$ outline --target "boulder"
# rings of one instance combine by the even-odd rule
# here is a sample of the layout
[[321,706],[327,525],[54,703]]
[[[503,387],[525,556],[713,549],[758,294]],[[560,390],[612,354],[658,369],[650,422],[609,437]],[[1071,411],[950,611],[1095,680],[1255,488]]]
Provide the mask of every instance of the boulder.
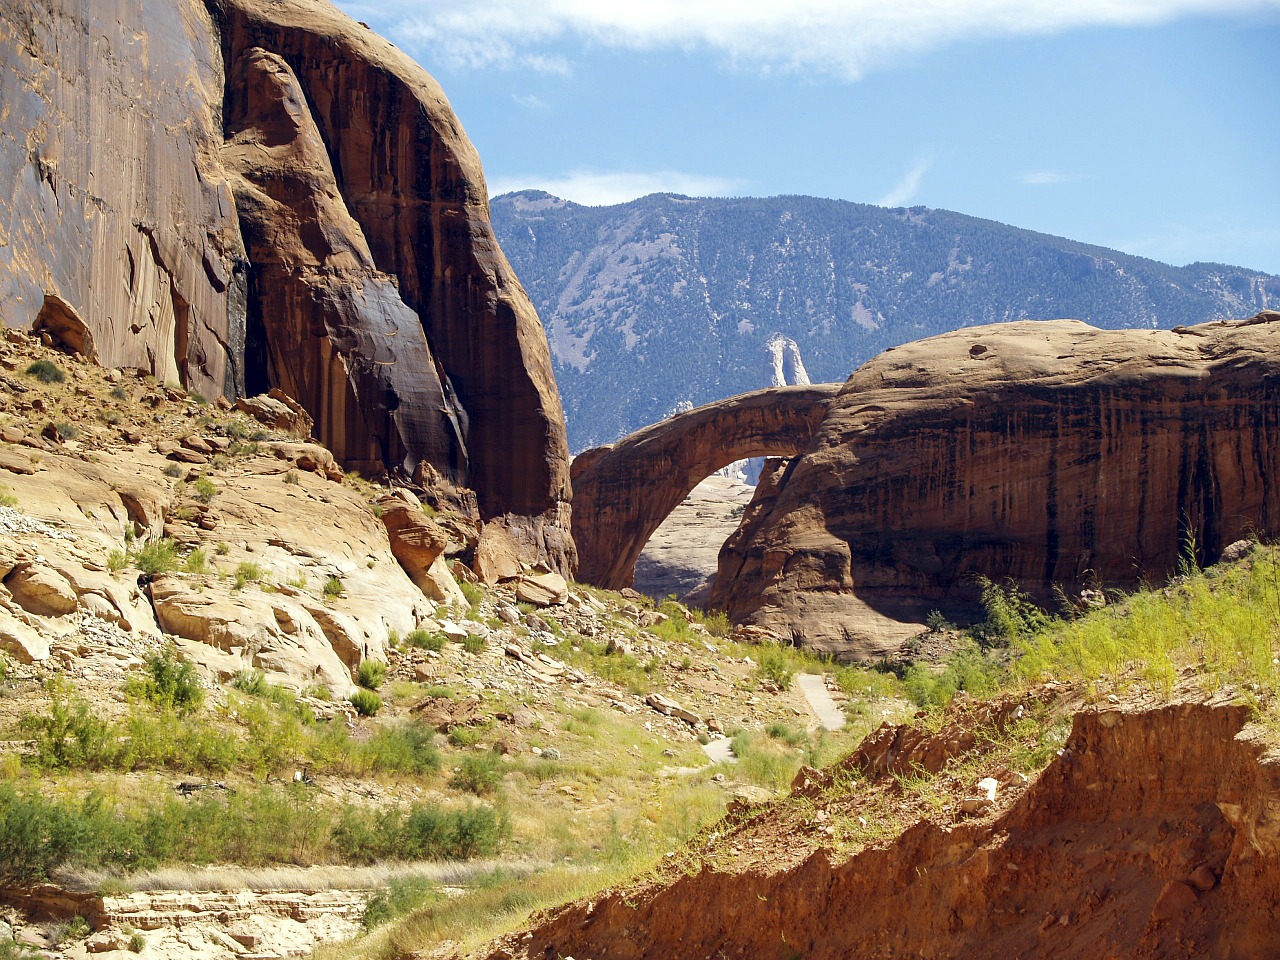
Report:
[[512,586],[518,600],[545,607],[564,603],[568,595],[567,583],[559,574],[549,573],[541,575],[523,575],[508,583]]
[[37,631],[11,612],[0,607],[0,649],[22,663],[29,664],[48,659],[50,655],[50,644],[43,632]]
[[25,562],[17,565],[4,579],[4,583],[17,603],[25,610],[41,616],[61,616],[74,612],[78,605],[76,591],[66,577],[59,571],[39,563]]
[[272,388],[268,393],[239,399],[235,403],[235,409],[248,415],[273,430],[290,434],[305,440],[311,436],[314,423],[313,419],[299,403],[278,388]]

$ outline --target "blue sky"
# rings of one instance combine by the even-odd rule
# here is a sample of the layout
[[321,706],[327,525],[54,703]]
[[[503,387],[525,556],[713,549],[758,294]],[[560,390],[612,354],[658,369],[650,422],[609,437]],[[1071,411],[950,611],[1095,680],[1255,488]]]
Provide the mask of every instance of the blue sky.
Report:
[[803,194],[895,206],[922,203],[1176,263],[1219,261],[1280,274],[1280,92],[1275,72],[1280,42],[1280,0],[789,0],[632,0],[624,5],[583,0],[337,0],[340,7],[405,48],[440,81],[483,160],[492,194],[534,186],[585,204],[619,202],[659,190],[706,196]]

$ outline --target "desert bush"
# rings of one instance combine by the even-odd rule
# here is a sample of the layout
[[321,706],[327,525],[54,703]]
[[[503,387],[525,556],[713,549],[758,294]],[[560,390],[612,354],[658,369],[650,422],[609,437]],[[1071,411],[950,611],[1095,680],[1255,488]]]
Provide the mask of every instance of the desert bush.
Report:
[[208,572],[209,568],[207,555],[204,550],[200,548],[196,548],[189,553],[185,559],[183,564],[183,568],[185,572],[193,574],[203,574]]
[[335,575],[330,575],[326,580],[323,586],[323,593],[326,598],[336,598],[341,596],[345,593],[345,588],[341,579]]
[[772,644],[763,644],[758,648],[757,658],[756,675],[759,680],[768,680],[784,690],[789,688],[794,676],[794,670],[787,654],[780,646]]
[[75,695],[70,685],[64,680],[55,678],[46,684],[51,700],[46,712],[41,714],[29,714],[21,719],[20,727],[32,735],[36,764],[46,768],[64,768],[100,765],[110,741],[108,725],[95,715],[88,701]]
[[377,714],[382,705],[381,699],[376,693],[366,689],[358,689],[351,694],[349,700],[359,715],[371,717]]
[[216,496],[218,492],[216,486],[208,476],[202,475],[193,482],[192,486],[194,499],[202,503],[207,504],[211,502]]
[[8,487],[0,483],[0,506],[12,508],[16,508],[19,502],[16,496],[12,494]]
[[134,564],[145,574],[156,575],[172,571],[178,567],[180,562],[178,547],[173,540],[165,538],[149,542],[137,551],[134,557]]
[[383,683],[387,675],[388,667],[385,662],[369,659],[363,659],[358,666],[356,679],[359,686],[371,690],[377,690]]
[[975,645],[971,644],[954,651],[939,668],[923,662],[912,664],[903,676],[903,686],[911,699],[921,708],[944,707],[959,690],[979,697],[992,695],[999,689],[1003,672],[1000,665]]
[[482,796],[493,793],[502,782],[503,775],[502,762],[499,754],[491,749],[467,754],[462,759],[450,782],[452,787]]
[[65,382],[66,377],[65,372],[53,362],[43,359],[36,361],[26,368],[26,373],[42,383],[49,384]]
[[486,641],[484,637],[478,634],[469,634],[462,640],[462,648],[468,653],[474,654],[482,652],[486,646]]
[[385,887],[375,893],[368,901],[362,923],[367,931],[407,914],[429,903],[440,902],[448,899],[437,883],[421,877],[395,878]]
[[979,576],[978,581],[982,589],[981,600],[985,613],[985,619],[971,629],[971,633],[981,646],[1007,646],[1013,642],[1028,639],[1050,625],[1051,618],[1032,601],[1029,595],[1024,592],[1011,580],[1001,585]]
[[441,633],[434,633],[421,629],[414,629],[404,638],[404,642],[410,646],[437,652],[443,650],[447,642],[446,637]]
[[245,669],[236,674],[232,681],[232,686],[243,693],[253,696],[260,696],[266,693],[269,685],[266,680],[265,675],[261,670],[253,669]]
[[160,707],[186,713],[196,708],[203,702],[204,692],[193,664],[180,659],[172,649],[147,656],[145,676],[131,679],[127,685],[127,692],[131,695]]

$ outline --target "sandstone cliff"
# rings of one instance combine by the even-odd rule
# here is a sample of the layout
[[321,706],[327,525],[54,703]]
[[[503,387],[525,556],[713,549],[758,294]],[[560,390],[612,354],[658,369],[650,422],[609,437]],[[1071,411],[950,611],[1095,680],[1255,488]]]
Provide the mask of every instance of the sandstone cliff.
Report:
[[438,86],[408,57],[327,4],[310,0],[90,0],[0,0],[0,207],[0,317],[6,327],[41,327],[54,339],[111,367],[133,367],[207,395],[239,396],[279,385],[297,398],[315,419],[317,436],[349,465],[475,489],[480,518],[518,555],[568,569],[575,559],[568,529],[568,461],[561,409],[542,326],[493,238],[480,162]]
[[976,577],[1011,578],[1045,602],[1058,586],[1071,595],[1090,585],[1124,587],[1169,577],[1190,549],[1199,562],[1216,560],[1223,547],[1240,537],[1280,531],[1280,450],[1274,440],[1280,416],[1280,313],[1265,312],[1250,320],[1221,322],[1168,331],[1102,331],[1073,320],[969,328],[887,351],[855,372],[835,400],[810,448],[772,479],[721,556],[715,597],[736,621],[758,625],[814,648],[857,657],[887,652],[916,631],[931,608],[962,614],[978,593]]

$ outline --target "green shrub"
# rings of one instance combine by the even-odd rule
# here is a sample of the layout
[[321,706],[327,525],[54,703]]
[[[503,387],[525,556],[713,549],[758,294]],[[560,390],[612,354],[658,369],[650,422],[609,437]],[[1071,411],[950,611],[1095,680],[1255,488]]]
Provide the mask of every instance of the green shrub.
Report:
[[437,652],[443,651],[448,639],[441,633],[432,633],[422,629],[413,629],[403,640],[410,646]]
[[250,582],[258,582],[263,579],[264,571],[260,565],[252,561],[244,561],[239,564],[234,573],[234,583],[235,589],[242,589]]
[[902,681],[909,697],[921,708],[944,707],[960,690],[979,697],[992,695],[999,689],[1002,672],[999,665],[974,645],[970,644],[953,652],[940,668],[923,663],[911,664]]
[[69,859],[85,841],[75,818],[60,805],[50,804],[34,792],[19,793],[12,784],[0,782],[0,883],[19,885],[27,885],[48,879],[51,872]]
[[381,699],[376,693],[366,689],[358,689],[351,694],[349,700],[359,715],[371,717],[377,714],[382,705]]
[[207,555],[203,549],[197,548],[190,552],[185,559],[183,567],[185,572],[193,574],[202,574],[207,573],[209,568]]
[[1032,601],[1029,595],[1019,589],[1013,581],[1007,581],[1003,586],[980,576],[978,581],[982,589],[981,600],[985,613],[985,619],[970,630],[981,646],[1007,646],[1016,641],[1025,641],[1050,625],[1051,618]]
[[27,374],[34,377],[43,384],[63,383],[66,377],[65,372],[50,360],[41,359],[34,362],[25,370]]
[[785,690],[789,688],[794,676],[794,670],[787,654],[780,646],[772,644],[763,644],[758,648],[757,658],[756,675],[759,680],[767,680],[777,685],[780,689]]
[[129,399],[129,394],[123,385],[118,384],[110,390],[110,396],[114,399],[121,401]]
[[19,502],[16,496],[12,494],[8,487],[0,483],[0,506],[12,508],[16,508]]
[[131,935],[127,944],[128,951],[135,953],[141,953],[145,947],[145,940],[143,936],[140,932],[135,931]]
[[181,467],[175,462],[166,464],[162,472],[167,476],[171,478],[178,478],[183,472]]
[[215,554],[220,557],[228,555],[230,551],[230,545],[224,541],[220,541],[215,548]]
[[59,439],[63,441],[75,439],[79,434],[79,429],[74,425],[64,421],[60,421],[52,424],[54,431]]
[[459,587],[463,595],[472,609],[478,608],[485,595],[484,589],[478,584],[471,583],[464,580],[459,582]]
[[47,712],[43,714],[30,714],[22,718],[20,727],[33,735],[36,764],[46,768],[65,768],[98,765],[105,753],[110,739],[107,724],[94,714],[88,701],[76,695],[68,682],[56,678],[46,685],[51,698]]
[[179,565],[179,553],[177,544],[167,537],[147,543],[138,551],[134,559],[135,565],[145,574],[156,575],[172,571]]
[[128,557],[125,551],[117,550],[113,550],[108,554],[107,561],[108,570],[113,573],[121,572],[128,565]]
[[501,783],[504,774],[500,755],[492,750],[469,753],[463,757],[450,782],[454,788],[480,795],[493,793]]
[[148,656],[146,663],[146,677],[131,679],[127,685],[127,692],[131,695],[160,707],[174,709],[181,713],[188,713],[203,703],[204,691],[200,685],[196,669],[192,663],[180,659],[170,649]]
[[335,575],[330,575],[326,580],[323,586],[323,593],[326,598],[336,598],[341,596],[345,593],[345,588],[341,579]]
[[286,484],[293,485],[300,485],[300,479],[298,473],[293,470],[288,470],[283,474],[283,479]]
[[216,486],[208,476],[202,475],[192,485],[194,491],[193,496],[197,501],[206,504],[210,503],[216,496],[218,492]]
[[474,654],[482,652],[486,646],[486,640],[482,635],[469,633],[462,641],[462,647],[467,653]]
[[443,902],[447,898],[437,883],[421,877],[406,877],[394,879],[368,901],[362,923],[367,931],[405,915],[431,902]]
[[435,773],[441,767],[441,756],[435,741],[434,731],[418,724],[405,723],[381,728],[362,747],[372,770],[414,776]]
[[253,669],[245,669],[236,674],[232,681],[232,687],[248,695],[255,696],[266,695],[269,685],[266,680],[265,675],[261,670]]
[[356,679],[359,686],[371,690],[377,690],[386,678],[388,667],[385,662],[365,658],[358,666]]

